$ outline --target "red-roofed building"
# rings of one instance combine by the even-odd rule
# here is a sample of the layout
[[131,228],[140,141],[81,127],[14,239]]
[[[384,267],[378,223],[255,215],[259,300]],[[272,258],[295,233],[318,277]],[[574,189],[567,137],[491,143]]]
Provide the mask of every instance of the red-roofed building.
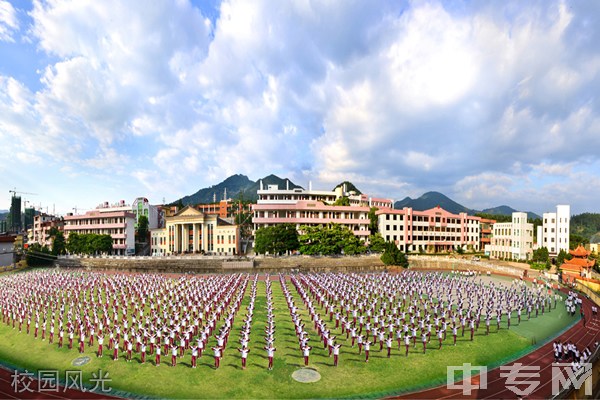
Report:
[[591,277],[591,269],[595,264],[595,260],[589,260],[588,257],[590,254],[581,244],[574,250],[570,250],[569,253],[574,257],[570,260],[566,260],[560,267],[563,273],[572,276]]

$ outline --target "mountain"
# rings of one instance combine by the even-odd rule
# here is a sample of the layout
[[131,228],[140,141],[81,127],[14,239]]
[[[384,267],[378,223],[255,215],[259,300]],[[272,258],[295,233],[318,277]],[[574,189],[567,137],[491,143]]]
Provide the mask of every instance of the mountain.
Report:
[[[225,192],[227,198],[237,199],[241,199],[254,202],[257,200],[257,191],[260,185],[260,180],[255,182],[251,180],[245,175],[237,174],[229,177],[222,182],[216,185],[198,190],[196,193],[184,197],[173,202],[176,203],[180,201],[185,205],[207,203],[211,203],[219,201],[225,197]],[[262,179],[264,189],[269,185],[277,184],[281,190],[285,188],[287,179],[283,179],[271,174]],[[289,180],[289,189],[301,188]]]
[[[508,206],[504,205],[496,207],[485,209],[481,211],[482,213],[494,215],[502,215],[509,216],[513,214],[511,213],[518,211]],[[541,219],[541,217],[535,213],[529,211],[527,212],[528,218],[528,220]]]
[[7,217],[9,213],[9,211],[7,210],[0,210],[0,221],[5,220]]
[[432,191],[424,194],[421,197],[414,199],[407,197],[402,200],[398,201],[394,204],[394,209],[401,209],[405,207],[411,207],[415,210],[422,211],[433,208],[439,205],[443,209],[452,213],[457,214],[461,212],[465,212],[469,214],[473,214],[478,211],[469,209],[445,196],[444,194]]
[[[416,199],[414,199],[407,197],[402,200],[398,201],[394,204],[394,209],[401,209],[404,207],[411,207],[415,210],[422,211],[438,206],[452,213],[457,214],[461,212],[465,212],[468,214],[473,215],[481,211],[470,209],[454,201],[443,194],[438,192],[428,192]],[[480,212],[487,214],[496,215],[510,215],[517,210],[505,205],[486,209]],[[529,221],[541,217],[532,212],[527,212]]]

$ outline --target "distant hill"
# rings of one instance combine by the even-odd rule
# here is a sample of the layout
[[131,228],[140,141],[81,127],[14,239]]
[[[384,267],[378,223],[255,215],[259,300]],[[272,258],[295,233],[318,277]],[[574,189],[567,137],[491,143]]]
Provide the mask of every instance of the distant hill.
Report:
[[445,210],[455,214],[465,212],[469,214],[473,214],[478,211],[469,209],[447,197],[443,194],[438,192],[433,191],[423,194],[420,198],[414,199],[407,197],[402,200],[395,202],[394,207],[396,209],[401,209],[405,207],[410,207],[418,211],[422,211],[436,207],[438,205]]
[[335,189],[339,187],[343,187],[343,185],[346,185],[346,190],[347,192],[351,192],[354,191],[357,195],[361,195],[362,193],[355,185],[348,181],[345,181],[339,184],[334,187],[333,191],[335,191]]
[[600,236],[600,214],[596,213],[582,213],[584,214],[575,215],[571,217],[570,226],[571,230],[571,234],[578,235],[586,239],[596,241]]
[[[422,211],[433,208],[439,205],[442,208],[452,213],[457,214],[461,212],[465,212],[470,215],[472,215],[481,212],[477,210],[468,208],[458,203],[439,192],[432,191],[424,194],[421,197],[414,199],[407,197],[402,200],[398,201],[394,204],[394,208],[401,209],[404,207],[411,207],[415,210]],[[513,212],[518,211],[508,206],[504,205],[498,207],[490,208],[480,211],[483,213],[493,215],[499,215],[510,216]],[[532,212],[527,212],[528,216],[528,219],[532,220],[541,217]]]
[[7,217],[9,213],[9,211],[7,210],[0,210],[0,221],[5,220]]
[[[517,212],[519,210],[516,210],[508,206],[504,205],[496,207],[485,209],[480,212],[487,214],[498,215],[511,216],[513,212]],[[541,219],[541,217],[535,213],[529,211],[527,212],[528,218],[531,221],[535,219]]]
[[[216,200],[217,202],[223,199],[226,193],[227,198],[238,199],[254,202],[257,200],[257,192],[260,180],[255,182],[251,180],[246,176],[241,174],[237,174],[229,177],[222,182],[207,188],[200,189],[195,193],[191,195],[185,196],[172,203],[177,203],[180,199],[184,205],[192,205],[206,203],[212,203]],[[278,184],[280,189],[285,189],[287,179],[283,179],[271,174],[262,179],[264,189],[267,185]],[[301,188],[290,181],[289,188]]]

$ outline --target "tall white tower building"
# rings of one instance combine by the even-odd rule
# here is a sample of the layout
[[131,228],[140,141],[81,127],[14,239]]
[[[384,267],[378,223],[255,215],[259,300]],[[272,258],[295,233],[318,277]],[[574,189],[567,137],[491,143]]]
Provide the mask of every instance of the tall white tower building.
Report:
[[557,256],[560,250],[569,251],[570,217],[570,205],[557,205],[556,212],[544,213],[542,221],[543,223],[540,237],[538,229],[538,239],[539,247],[547,247],[550,256]]

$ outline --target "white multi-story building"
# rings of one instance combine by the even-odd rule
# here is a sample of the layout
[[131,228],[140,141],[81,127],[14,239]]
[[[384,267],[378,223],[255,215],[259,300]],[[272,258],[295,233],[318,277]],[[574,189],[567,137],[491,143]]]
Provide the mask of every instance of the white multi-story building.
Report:
[[490,250],[490,258],[501,259],[526,260],[530,259],[533,251],[533,224],[527,222],[527,213],[521,212],[512,212],[512,222],[496,223],[493,226]]
[[[276,185],[270,185],[264,190],[261,180],[259,190],[257,204],[252,205],[254,230],[264,227],[287,223],[295,224],[297,231],[302,226],[315,226],[333,224],[337,224],[347,227],[359,238],[366,239],[370,235],[368,214],[371,207],[385,208],[389,209],[393,208],[393,202],[389,199],[373,198],[363,194],[358,195],[353,192],[346,192],[344,187],[338,187],[335,191],[312,190],[312,185],[309,185],[309,189],[297,188],[291,189],[287,185],[285,189],[281,189]],[[336,200],[346,196],[350,205],[345,206],[335,205]]]
[[68,215],[64,217],[64,228],[66,239],[71,233],[86,234],[107,234],[111,236],[113,241],[113,255],[130,255],[135,254],[135,215],[130,211],[117,211],[107,208],[89,211],[82,215]]
[[141,215],[148,217],[148,229],[154,229],[159,227],[159,207],[150,204],[147,198],[139,197],[134,200],[132,204],[127,204],[123,199],[117,203],[111,204],[108,202],[104,202],[95,209],[107,211],[123,211],[132,212],[135,216],[135,224],[134,229],[137,229],[137,224]]
[[542,225],[538,227],[537,233],[538,239],[538,247],[547,247],[550,256],[556,256],[563,250],[568,253],[569,249],[570,221],[570,205],[556,205],[556,212],[546,213],[543,214]]
[[465,213],[453,214],[439,207],[423,211],[417,211],[406,207],[401,210],[384,209],[377,211],[379,231],[386,241],[395,243],[402,252],[449,252],[459,249],[480,251],[480,217],[470,216]]

